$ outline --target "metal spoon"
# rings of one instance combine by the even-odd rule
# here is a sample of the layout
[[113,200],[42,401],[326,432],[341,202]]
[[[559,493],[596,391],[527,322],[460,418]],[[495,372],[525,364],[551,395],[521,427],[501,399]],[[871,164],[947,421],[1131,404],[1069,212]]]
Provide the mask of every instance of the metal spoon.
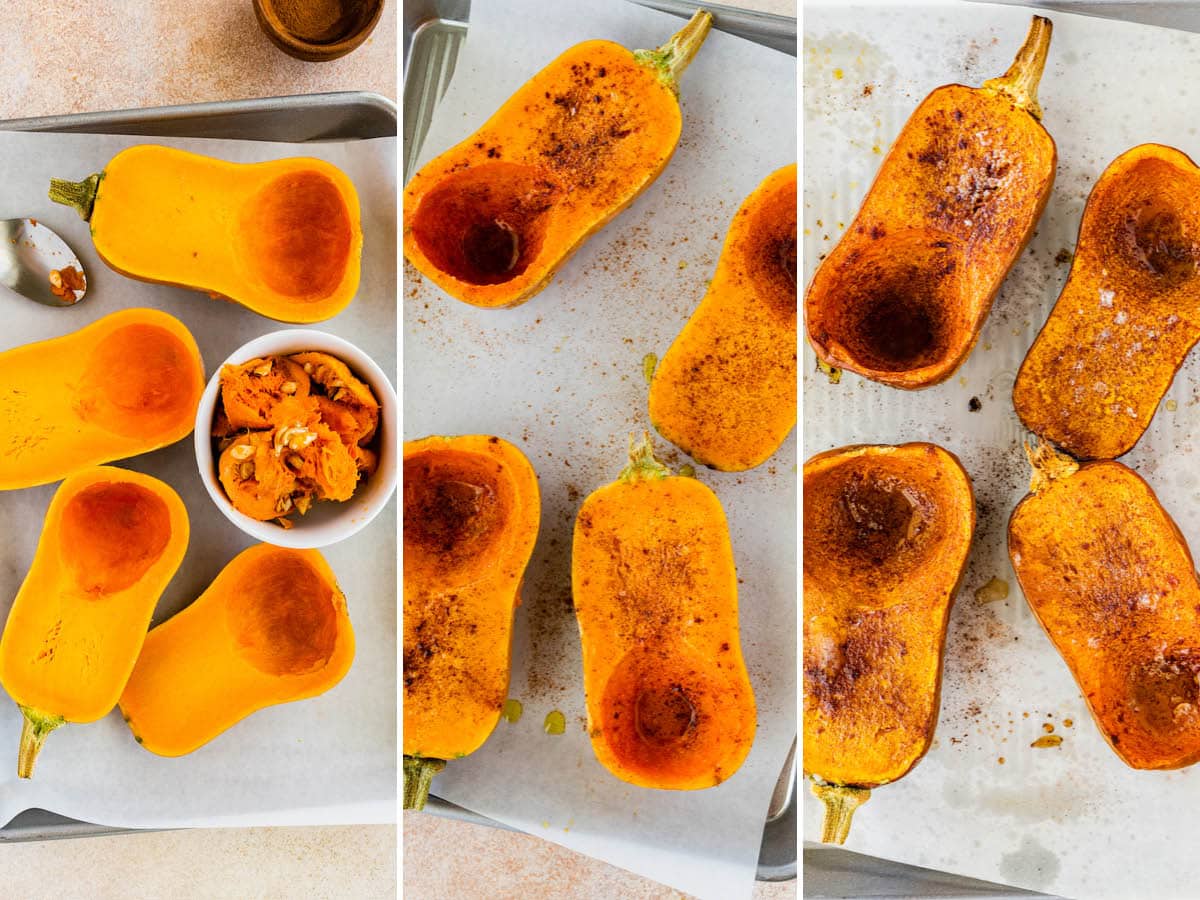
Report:
[[86,293],[86,277],[82,265],[60,236],[32,218],[0,220],[0,284],[29,299],[47,306],[60,307],[77,305]]

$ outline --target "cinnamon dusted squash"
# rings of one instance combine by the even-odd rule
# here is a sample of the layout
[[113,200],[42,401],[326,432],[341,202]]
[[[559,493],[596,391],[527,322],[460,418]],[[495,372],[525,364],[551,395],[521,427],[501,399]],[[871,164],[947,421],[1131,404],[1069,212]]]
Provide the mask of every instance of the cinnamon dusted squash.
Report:
[[755,700],[739,641],[736,569],[724,510],[712,490],[693,478],[674,475],[655,458],[648,434],[637,446],[631,441],[629,464],[615,482],[596,489],[585,500],[576,518],[572,554],[572,593],[581,636],[589,733],[596,758],[619,779],[643,787],[683,790],[705,789],[723,782],[736,772],[751,749],[757,725]]
[[658,177],[674,153],[682,128],[677,82],[707,36],[713,16],[699,9],[684,28],[656,51],[631,51],[609,41],[588,41],[571,48],[530,79],[473,135],[426,164],[409,182],[403,194],[404,255],[419,270],[454,298],[479,307],[511,307],[539,293],[584,241],[625,208]]
[[769,175],[735,213],[715,274],[706,294],[654,373],[649,392],[649,413],[657,431],[697,461],[719,470],[738,471],[754,467],[771,457],[793,428],[796,420],[796,308],[797,200],[796,167],[793,163]]
[[809,342],[824,365],[851,370],[875,381],[905,389],[924,388],[946,380],[969,355],[1004,278],[1031,237],[1051,191],[1056,165],[1056,145],[1041,124],[1037,92],[1051,38],[1051,22],[1035,16],[1027,37],[1008,72],[975,88],[954,84],[937,88],[916,108],[887,155],[855,219],[813,277],[804,305]]
[[453,437],[434,436],[404,443],[403,612],[404,809],[423,809],[433,776],[450,760],[469,755],[481,746],[497,724],[507,696],[514,617],[523,578],[535,544],[540,521],[540,498],[536,473],[517,447],[495,436],[473,435]]
[[827,805],[823,841],[844,843],[855,809],[869,798],[870,789],[901,779],[928,750],[938,719],[943,652],[950,610],[964,572],[976,522],[972,482],[954,455],[930,443],[912,443],[898,446],[849,446],[816,455],[804,463],[803,662],[804,692],[804,770],[814,780],[813,791]]
[[1072,672],[1102,734],[1125,764],[1138,769],[1175,769],[1200,761],[1200,589],[1193,559],[1185,539],[1148,484],[1131,469],[1112,460],[1080,464],[1042,444],[1036,450],[1027,448],[1033,468],[1031,491],[1014,510],[1009,523],[1009,553],[1019,584],[1033,612]]
[[1195,202],[1200,190],[1200,169],[1189,157],[1170,147],[1148,143],[1125,152],[1110,164],[1093,188],[1084,211],[1070,274],[1055,306],[1021,366],[1013,391],[1014,406],[1024,425],[1079,459],[1117,458],[1132,448],[1144,433],[1175,374],[1200,336],[1200,209]]

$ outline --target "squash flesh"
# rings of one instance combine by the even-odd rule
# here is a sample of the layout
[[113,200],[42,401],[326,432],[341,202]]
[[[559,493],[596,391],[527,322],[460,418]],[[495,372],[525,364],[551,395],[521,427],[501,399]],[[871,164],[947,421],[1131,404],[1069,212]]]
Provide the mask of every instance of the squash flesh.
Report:
[[928,750],[937,723],[944,642],[949,615],[966,563],[976,521],[971,481],[955,457],[935,445],[918,443],[898,446],[851,446],[814,456],[804,466],[804,771],[831,784],[868,788],[894,781],[906,774]]
[[731,224],[716,272],[707,293],[658,366],[649,391],[649,415],[659,433],[701,463],[727,472],[754,468],[773,455],[796,422],[796,226],[796,168],[794,164],[769,175],[740,207]]
[[179,320],[155,310],[135,309],[112,314],[69,335],[18,347],[0,354],[0,489],[16,489],[49,483],[85,467],[141,454],[178,441],[192,432],[196,407],[204,386],[203,366],[195,340]]
[[707,789],[733,776],[749,753],[756,729],[756,706],[738,635],[737,576],[724,512],[714,492],[693,478],[669,476],[647,480],[620,481],[597,489],[585,501],[576,519],[572,556],[573,598],[581,635],[589,734],[597,759],[619,779],[638,786],[680,790]]
[[454,437],[432,437],[406,443],[404,454],[404,756],[446,760],[468,755],[480,747],[495,728],[508,693],[513,620],[525,569],[534,549],[540,518],[540,498],[535,472],[518,448],[494,436],[473,435]]
[[1125,764],[1137,769],[1173,769],[1200,762],[1200,588],[1188,544],[1148,484],[1129,468],[1113,461],[1089,463],[1036,489],[1015,508],[1009,523],[1009,552],[1017,578],[1032,611],[1075,678],[1102,734]]
[[1127,151],[1111,163],[1093,188],[1084,211],[1070,274],[1053,310],[1022,363],[1013,391],[1014,407],[1026,427],[1080,459],[1117,458],[1132,448],[1144,433],[1175,374],[1200,336],[1200,216],[1193,201],[1200,188],[1200,170],[1190,158],[1173,148],[1148,143]]
[[263,315],[282,321],[301,323],[321,321],[341,312],[354,297],[359,283],[362,240],[359,203],[353,183],[337,167],[318,159],[298,158],[251,164],[232,163],[164,147],[143,144],[120,152],[104,169],[90,218],[93,243],[106,264],[125,275],[147,281],[190,287],[225,296]]
[[317,551],[285,549],[259,543],[235,557],[193,604],[151,631],[119,703],[134,737],[148,750],[162,756],[181,756],[201,747],[259,709],[321,695],[339,683],[353,663],[355,643],[344,597],[328,564]]
[[650,66],[638,62],[630,51],[609,41],[589,41],[570,48],[522,86],[475,134],[426,164],[410,181],[404,190],[404,254],[413,265],[452,296],[478,307],[516,306],[541,290],[581,244],[632,202],[666,167],[678,143],[682,122],[677,96]]
[[183,559],[190,535],[185,505],[171,488],[152,477],[107,466],[81,469],[63,482],[50,504],[32,566],[14,602],[0,641],[0,681],[17,704],[80,723],[101,719],[116,705],[141,649],[157,601]]

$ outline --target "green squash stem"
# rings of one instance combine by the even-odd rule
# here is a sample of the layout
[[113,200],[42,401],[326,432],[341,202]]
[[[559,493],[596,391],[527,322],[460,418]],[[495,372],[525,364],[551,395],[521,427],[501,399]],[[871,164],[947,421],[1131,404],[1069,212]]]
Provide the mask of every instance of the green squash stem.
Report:
[[634,436],[630,433],[629,446],[629,464],[620,474],[618,480],[623,483],[657,480],[672,476],[670,469],[655,458],[653,451],[653,442],[648,432],[643,432],[642,439],[635,443]]
[[848,836],[854,812],[870,798],[870,789],[813,782],[811,791],[826,805],[821,839],[823,843],[843,844]]
[[92,175],[80,182],[72,182],[60,179],[52,179],[48,195],[53,202],[69,206],[75,209],[84,221],[90,220],[102,175],[98,173]]
[[403,763],[404,794],[403,810],[422,810],[425,806],[430,790],[433,777],[444,769],[447,762],[443,760],[405,755]]
[[20,740],[17,771],[20,778],[27,779],[32,777],[37,758],[47,736],[54,730],[65,723],[65,717],[47,714],[38,710],[18,704],[24,718]]
[[711,28],[713,18],[710,13],[702,9],[697,10],[685,26],[660,47],[654,50],[636,50],[633,55],[638,62],[655,70],[660,80],[675,93],[678,94],[678,81],[704,42]]

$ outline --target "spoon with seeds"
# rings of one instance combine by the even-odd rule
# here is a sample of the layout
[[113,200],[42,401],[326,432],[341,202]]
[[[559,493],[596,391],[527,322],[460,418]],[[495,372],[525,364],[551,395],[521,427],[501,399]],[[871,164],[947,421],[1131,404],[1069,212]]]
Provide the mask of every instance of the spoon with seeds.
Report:
[[81,263],[59,235],[35,219],[20,218],[16,219],[0,219],[0,284],[29,299],[44,305],[56,307],[75,306],[85,297],[87,282]]

